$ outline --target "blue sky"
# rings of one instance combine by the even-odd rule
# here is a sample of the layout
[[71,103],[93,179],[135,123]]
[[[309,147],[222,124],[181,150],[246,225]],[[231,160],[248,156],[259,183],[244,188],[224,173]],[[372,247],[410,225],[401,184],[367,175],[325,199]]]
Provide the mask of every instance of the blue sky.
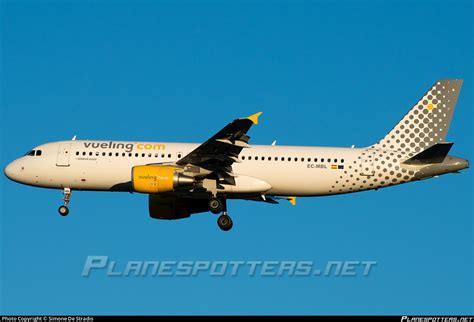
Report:
[[[87,139],[202,142],[233,119],[262,110],[261,124],[251,129],[252,143],[269,144],[275,139],[282,145],[367,146],[382,137],[438,78],[464,78],[464,84],[448,137],[455,143],[451,154],[472,159],[473,53],[473,6],[471,1],[294,1],[0,1],[0,86],[2,167],[40,143],[77,137]],[[65,314],[266,314],[437,314],[474,313],[472,170],[461,173],[371,192],[323,198],[299,199],[296,207],[237,201],[229,203],[235,229],[226,234],[218,230],[214,214],[199,214],[185,221],[156,221],[148,218],[145,194],[76,192],[73,196],[70,215],[64,219],[56,213],[61,201],[61,191],[32,188],[1,179],[0,312],[6,314],[60,313]],[[106,255],[118,261],[140,260],[307,260],[323,263],[330,260],[375,260],[379,264],[367,278],[262,277],[126,278],[106,278],[103,273],[81,278],[83,264],[87,255]]]

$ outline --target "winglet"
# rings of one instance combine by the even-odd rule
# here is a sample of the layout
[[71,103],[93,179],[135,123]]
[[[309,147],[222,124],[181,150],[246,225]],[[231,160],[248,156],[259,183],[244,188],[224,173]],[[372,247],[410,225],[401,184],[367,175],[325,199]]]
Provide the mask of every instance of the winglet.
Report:
[[288,197],[287,199],[294,207],[296,204],[296,197],[291,196],[293,197]]
[[258,120],[259,116],[264,112],[260,112],[256,113],[252,115],[247,117],[247,119],[251,120],[253,123],[254,124],[258,124]]

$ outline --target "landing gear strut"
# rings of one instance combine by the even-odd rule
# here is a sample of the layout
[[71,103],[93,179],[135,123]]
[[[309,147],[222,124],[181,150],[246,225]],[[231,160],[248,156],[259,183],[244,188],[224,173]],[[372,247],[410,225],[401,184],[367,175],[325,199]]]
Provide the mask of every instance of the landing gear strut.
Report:
[[59,214],[62,216],[67,216],[69,213],[68,204],[69,204],[72,192],[70,188],[64,188],[63,191],[63,199],[64,205],[60,206],[58,209]]

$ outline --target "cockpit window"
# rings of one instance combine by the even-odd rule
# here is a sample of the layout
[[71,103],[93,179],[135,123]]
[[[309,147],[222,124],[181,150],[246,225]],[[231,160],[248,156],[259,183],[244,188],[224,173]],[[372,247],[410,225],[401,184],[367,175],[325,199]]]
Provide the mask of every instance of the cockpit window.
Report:
[[24,155],[27,156],[41,156],[42,154],[42,150],[32,150],[28,152]]

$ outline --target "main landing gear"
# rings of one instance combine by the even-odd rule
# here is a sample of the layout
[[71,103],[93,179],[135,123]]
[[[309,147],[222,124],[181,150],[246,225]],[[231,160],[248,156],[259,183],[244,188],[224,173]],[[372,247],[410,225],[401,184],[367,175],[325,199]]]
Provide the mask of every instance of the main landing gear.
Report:
[[224,231],[228,231],[233,227],[233,223],[231,217],[225,212],[221,215],[220,215],[217,222],[220,229]]
[[209,209],[212,213],[217,214],[221,213],[223,210],[225,201],[223,201],[217,198],[211,198],[209,201],[208,206],[209,204]]
[[212,213],[217,214],[222,213],[219,217],[217,221],[219,228],[224,231],[228,231],[233,227],[233,223],[231,218],[227,213],[227,209],[226,200],[224,199],[219,199],[214,197],[212,198],[211,198],[208,204],[209,205],[209,209]]
[[67,216],[69,213],[68,205],[71,197],[72,192],[70,188],[64,188],[63,191],[63,199],[64,205],[60,206],[58,209],[59,214],[62,216]]

